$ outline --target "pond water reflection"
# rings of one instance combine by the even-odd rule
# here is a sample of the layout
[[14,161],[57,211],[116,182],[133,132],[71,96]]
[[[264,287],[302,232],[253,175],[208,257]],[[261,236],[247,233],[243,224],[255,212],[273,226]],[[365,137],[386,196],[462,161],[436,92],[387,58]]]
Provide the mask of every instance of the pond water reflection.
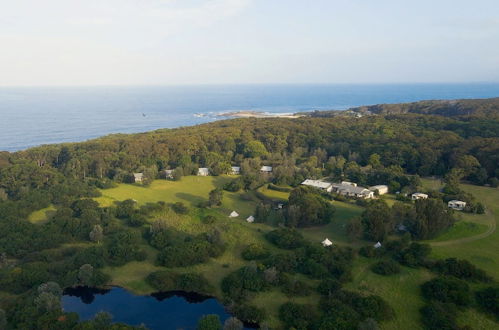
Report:
[[113,321],[134,325],[145,324],[150,330],[169,329],[196,329],[197,322],[203,315],[212,314],[218,314],[222,323],[231,316],[215,298],[194,293],[189,293],[180,291],[164,292],[155,293],[149,296],[137,296],[122,288],[116,287],[109,289],[101,289],[85,287],[65,289],[62,302],[65,311],[78,313],[81,320],[90,320],[100,311],[105,311],[113,314]]

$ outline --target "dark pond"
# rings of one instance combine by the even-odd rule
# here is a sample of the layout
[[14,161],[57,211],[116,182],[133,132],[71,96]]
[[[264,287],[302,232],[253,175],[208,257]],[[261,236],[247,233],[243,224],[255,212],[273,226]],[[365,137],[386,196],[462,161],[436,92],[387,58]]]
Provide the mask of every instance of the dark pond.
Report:
[[189,293],[178,291],[156,293],[149,296],[140,296],[134,295],[122,288],[115,287],[108,290],[84,287],[66,289],[62,299],[63,307],[66,312],[77,312],[82,320],[92,319],[97,312],[104,311],[113,314],[113,321],[134,325],[145,324],[150,330],[169,329],[196,329],[197,322],[203,315],[212,314],[218,314],[222,322],[231,316],[225,311],[224,306],[214,298],[194,293]]

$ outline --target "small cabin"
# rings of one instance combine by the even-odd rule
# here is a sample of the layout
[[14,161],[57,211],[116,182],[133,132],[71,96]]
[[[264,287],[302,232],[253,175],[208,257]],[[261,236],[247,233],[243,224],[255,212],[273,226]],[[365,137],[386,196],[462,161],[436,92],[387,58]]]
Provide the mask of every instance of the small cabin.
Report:
[[457,200],[452,200],[448,202],[448,207],[454,209],[454,210],[463,211],[466,206],[466,202]]
[[208,176],[209,174],[209,169],[207,168],[199,168],[198,170],[198,174],[196,175],[201,176]]
[[230,174],[235,175],[239,175],[240,173],[240,167],[238,166],[233,166],[232,165]]
[[413,200],[426,199],[428,198],[428,195],[423,193],[416,192],[411,195],[411,199]]
[[271,173],[273,169],[272,166],[262,166],[260,170],[261,173]]
[[143,182],[144,176],[144,174],[142,173],[133,173],[134,178],[134,182],[137,183],[139,183]]
[[383,195],[388,193],[388,186],[386,185],[377,185],[369,187],[369,191],[370,190],[374,192],[378,191],[379,196],[380,195]]
[[165,170],[164,169],[163,174],[166,179],[173,179],[173,174],[174,170]]

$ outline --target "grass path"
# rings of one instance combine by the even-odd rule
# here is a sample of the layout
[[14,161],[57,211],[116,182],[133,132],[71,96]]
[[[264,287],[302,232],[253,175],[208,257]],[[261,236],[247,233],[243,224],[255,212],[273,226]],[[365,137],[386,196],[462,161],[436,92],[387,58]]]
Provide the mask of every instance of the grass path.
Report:
[[486,238],[494,233],[496,229],[497,225],[497,220],[499,219],[495,219],[492,213],[488,211],[487,212],[491,217],[494,221],[491,221],[490,225],[487,231],[483,233],[469,237],[466,237],[458,239],[439,242],[430,242],[429,244],[432,246],[446,246],[460,244],[467,243]]

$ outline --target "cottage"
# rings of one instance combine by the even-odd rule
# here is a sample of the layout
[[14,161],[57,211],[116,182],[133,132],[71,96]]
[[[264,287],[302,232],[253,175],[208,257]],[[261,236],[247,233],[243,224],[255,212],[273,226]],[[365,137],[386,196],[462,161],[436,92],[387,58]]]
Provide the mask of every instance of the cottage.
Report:
[[239,216],[239,215],[236,211],[232,211],[229,216],[230,218],[234,218]]
[[173,177],[173,170],[165,170],[164,169],[163,174],[166,179],[172,179]]
[[209,169],[207,168],[199,168],[198,170],[198,174],[196,175],[201,176],[208,176],[209,174]]
[[379,196],[380,195],[383,195],[387,193],[388,193],[388,186],[386,185],[377,185],[369,187],[369,191],[370,190],[374,192],[378,191]]
[[320,243],[325,247],[331,246],[334,244],[327,238]]
[[133,173],[134,178],[134,182],[137,183],[139,183],[143,182],[144,176],[144,174],[142,173]]
[[354,197],[366,199],[370,199],[374,197],[374,192],[363,187],[358,186],[354,183],[343,181],[342,183],[338,183],[332,184],[332,192],[345,196],[350,197]]
[[423,193],[416,192],[411,195],[411,199],[413,200],[426,199],[428,198],[428,195]]
[[448,202],[448,207],[454,209],[454,210],[463,211],[466,206],[466,202],[457,200],[452,200]]
[[235,175],[239,175],[240,173],[240,167],[238,166],[233,166],[232,165],[230,174]]
[[265,173],[271,173],[273,169],[272,166],[262,166],[260,170],[260,172]]
[[316,188],[327,192],[331,192],[332,190],[332,185],[331,183],[319,180],[313,180],[307,179],[300,184]]
[[245,220],[249,223],[253,223],[255,220],[256,219],[252,216],[250,216]]
[[378,241],[374,246],[374,248],[378,249],[378,248],[382,247],[382,244]]

